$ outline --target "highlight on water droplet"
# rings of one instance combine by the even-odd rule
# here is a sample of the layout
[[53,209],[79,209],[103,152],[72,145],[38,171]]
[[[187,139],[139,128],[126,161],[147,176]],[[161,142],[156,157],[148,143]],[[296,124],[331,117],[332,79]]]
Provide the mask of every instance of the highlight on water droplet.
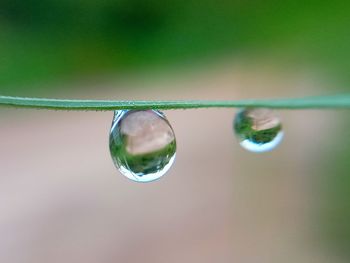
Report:
[[139,182],[148,182],[156,180],[163,176],[169,169],[175,160],[176,150],[176,141],[173,129],[163,113],[156,110],[120,110],[115,112],[110,133],[109,144],[111,155],[114,163],[121,173],[131,180]]
[[271,150],[275,148],[282,140],[284,135],[280,119],[272,110],[263,108],[249,108],[240,110],[236,115],[233,124],[235,133],[239,141],[241,146],[246,149],[253,152],[266,152]]

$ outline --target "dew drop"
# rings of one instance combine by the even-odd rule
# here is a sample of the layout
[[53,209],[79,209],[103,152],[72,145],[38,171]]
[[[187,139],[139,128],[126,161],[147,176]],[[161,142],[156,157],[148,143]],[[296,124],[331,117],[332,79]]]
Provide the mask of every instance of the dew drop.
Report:
[[281,122],[279,117],[277,117],[273,111],[269,109],[259,108],[249,108],[247,109],[243,109],[238,112],[235,117],[234,124],[234,130],[237,137],[239,141],[241,146],[246,149],[253,152],[265,152],[269,151],[273,149],[281,142],[283,138],[283,134]]
[[156,180],[163,176],[169,169],[174,161],[176,153],[176,141],[173,129],[166,118],[163,113],[155,110],[120,110],[115,112],[110,133],[109,143],[111,155],[114,163],[121,173],[131,180],[139,182],[148,182]]

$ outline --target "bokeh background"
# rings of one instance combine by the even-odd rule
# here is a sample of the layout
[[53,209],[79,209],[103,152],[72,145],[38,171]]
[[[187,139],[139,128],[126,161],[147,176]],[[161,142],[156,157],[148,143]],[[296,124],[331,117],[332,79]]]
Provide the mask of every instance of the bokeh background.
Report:
[[[228,262],[350,262],[350,165],[349,112],[345,110],[311,110],[279,111],[285,129],[285,139],[279,147],[270,153],[254,154],[241,149],[232,133],[233,109],[174,110],[165,112],[176,133],[178,148],[176,162],[165,177],[155,183],[139,184],[128,181],[114,167],[108,151],[108,134],[113,114],[109,112],[61,112],[1,108],[0,114],[0,262],[12,263],[71,262]],[[303,1],[295,0],[209,1],[83,0],[0,0],[0,95],[60,98],[124,99],[230,99],[296,97],[344,93],[349,92],[350,44],[350,4],[346,1]]]

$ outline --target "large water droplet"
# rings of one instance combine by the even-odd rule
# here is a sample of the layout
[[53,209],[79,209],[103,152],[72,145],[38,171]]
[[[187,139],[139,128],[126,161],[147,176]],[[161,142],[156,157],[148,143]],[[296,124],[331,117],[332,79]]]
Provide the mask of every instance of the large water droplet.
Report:
[[155,110],[121,110],[115,112],[114,118],[112,124],[110,135],[109,143],[111,155],[114,163],[121,173],[131,180],[139,182],[149,182],[157,179],[164,175],[169,169],[174,161],[176,153],[176,142],[174,132],[166,117],[160,112]]
[[239,140],[242,147],[250,151],[255,152],[264,152],[269,151],[275,148],[281,141],[283,137],[282,125],[280,119],[275,115],[273,111],[269,109],[259,108],[247,108],[239,111],[236,115],[234,122],[234,130]]

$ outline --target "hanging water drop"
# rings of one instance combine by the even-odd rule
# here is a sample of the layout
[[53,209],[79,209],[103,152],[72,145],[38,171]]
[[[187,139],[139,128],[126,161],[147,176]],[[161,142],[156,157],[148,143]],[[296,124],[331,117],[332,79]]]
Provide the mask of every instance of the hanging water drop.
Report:
[[282,127],[280,119],[275,114],[272,110],[268,109],[260,108],[247,108],[239,111],[236,115],[234,122],[234,130],[239,141],[241,146],[246,149],[253,152],[264,152],[269,151],[273,149],[282,141],[283,135]]
[[121,110],[115,112],[110,133],[109,143],[111,155],[115,165],[123,175],[134,181],[141,182],[149,182],[160,178],[168,171],[174,161],[176,153],[176,142],[174,132],[171,126],[163,113],[155,110]]

